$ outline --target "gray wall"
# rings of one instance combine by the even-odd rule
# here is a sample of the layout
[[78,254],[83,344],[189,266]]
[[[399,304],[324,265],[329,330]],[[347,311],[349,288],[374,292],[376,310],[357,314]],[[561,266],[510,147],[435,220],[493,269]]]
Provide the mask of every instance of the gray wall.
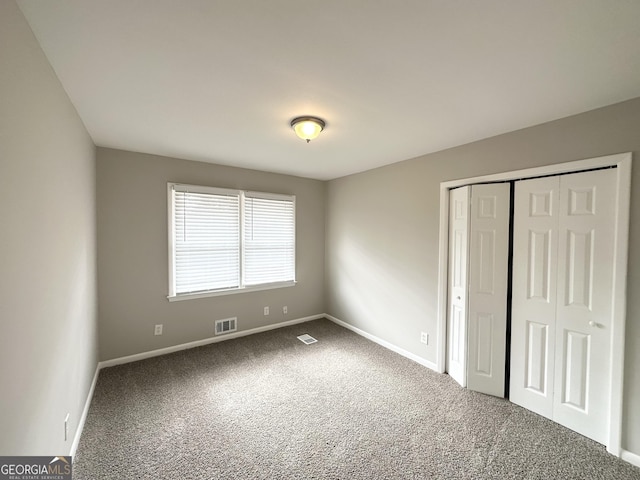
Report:
[[[640,98],[623,103],[425,156],[328,182],[326,196],[326,278],[325,289],[327,313],[433,362],[437,360],[435,343],[428,347],[420,343],[420,330],[436,335],[439,225],[439,183],[444,181],[632,151],[637,163],[640,159]],[[640,455],[640,363],[640,279],[638,275],[640,263],[640,166],[633,166],[632,185],[625,370],[624,434],[623,447]]]
[[[97,198],[100,343],[101,360],[105,360],[207,338],[214,336],[214,320],[237,316],[239,331],[323,313],[324,239],[324,185],[320,181],[184,160],[103,148],[98,148],[97,159],[98,194]],[[297,259],[296,267],[297,285],[293,287],[172,302],[168,299],[167,182],[174,182],[296,195]],[[154,324],[164,324],[164,335],[153,336]],[[263,317],[263,306],[270,306],[271,314]],[[288,315],[283,315],[281,308],[288,305]]]
[[[91,140],[20,11],[13,1],[1,0],[0,8],[0,216],[2,220],[0,247],[0,455],[68,455],[97,364],[95,197],[95,149]],[[63,424],[66,413],[70,413],[69,440],[64,443]]]

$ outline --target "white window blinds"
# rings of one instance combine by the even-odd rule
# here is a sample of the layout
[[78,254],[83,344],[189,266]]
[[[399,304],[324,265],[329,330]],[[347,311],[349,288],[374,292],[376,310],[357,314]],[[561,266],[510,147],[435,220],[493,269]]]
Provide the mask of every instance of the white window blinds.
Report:
[[180,191],[177,186],[174,191],[175,294],[188,293],[227,288],[240,287],[240,249],[239,240],[240,198],[238,194],[223,194],[187,191]]
[[295,283],[295,197],[291,196],[221,189],[187,185],[169,184],[170,214],[169,242],[170,246],[170,275],[169,298],[191,294],[213,294],[221,290],[240,290],[267,284]]
[[275,282],[291,281],[295,279],[295,206],[292,198],[270,196],[253,193],[245,193],[244,222],[244,285],[254,285]]

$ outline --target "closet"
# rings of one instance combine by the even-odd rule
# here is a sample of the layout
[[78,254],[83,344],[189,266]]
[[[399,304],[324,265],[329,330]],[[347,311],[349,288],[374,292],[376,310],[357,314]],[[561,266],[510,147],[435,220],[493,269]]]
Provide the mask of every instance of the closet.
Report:
[[609,415],[609,391],[611,380],[611,340],[613,272],[615,244],[616,169],[598,170],[502,183],[472,185],[451,190],[449,207],[448,343],[447,370],[453,378],[467,388],[502,397],[507,393],[511,401],[602,443],[606,443]]

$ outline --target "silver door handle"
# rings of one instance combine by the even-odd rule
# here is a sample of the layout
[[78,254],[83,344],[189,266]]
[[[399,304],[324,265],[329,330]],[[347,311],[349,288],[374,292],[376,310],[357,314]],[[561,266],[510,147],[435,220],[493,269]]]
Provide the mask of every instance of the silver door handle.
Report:
[[457,296],[457,300],[461,300],[461,297],[459,296]]
[[595,321],[592,320],[588,322],[590,327],[591,325],[592,327],[597,325]]

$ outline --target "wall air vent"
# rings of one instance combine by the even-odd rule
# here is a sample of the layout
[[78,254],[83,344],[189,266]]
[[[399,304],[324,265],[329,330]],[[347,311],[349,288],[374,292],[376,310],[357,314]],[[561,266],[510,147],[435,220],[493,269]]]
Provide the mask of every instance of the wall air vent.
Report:
[[237,327],[237,317],[227,318],[229,319],[217,320],[215,323],[215,335],[225,334],[231,332],[236,331]]
[[307,345],[314,343],[318,342],[317,341],[316,339],[307,334],[306,334],[296,337],[301,341]]

